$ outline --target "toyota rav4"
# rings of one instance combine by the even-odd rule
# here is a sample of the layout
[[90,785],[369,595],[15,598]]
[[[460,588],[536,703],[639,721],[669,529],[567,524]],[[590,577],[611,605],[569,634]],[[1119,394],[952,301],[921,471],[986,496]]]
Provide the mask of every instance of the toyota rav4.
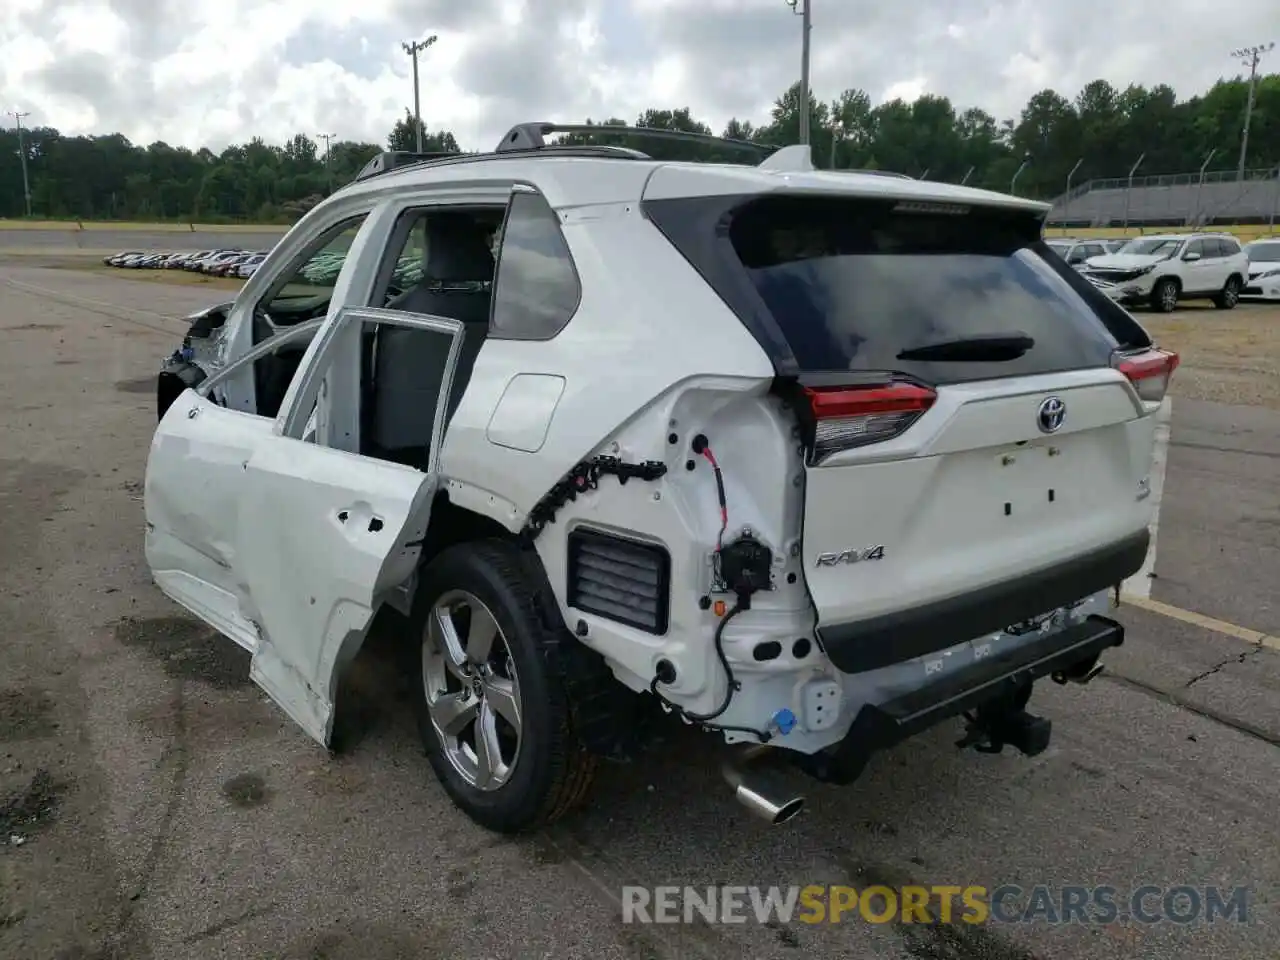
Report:
[[851,783],[874,753],[949,718],[965,718],[960,745],[1038,753],[1049,743],[1050,721],[1026,711],[1035,681],[1088,682],[1124,631],[1108,614],[1120,584],[1141,568],[1147,555],[1153,427],[1177,359],[1042,241],[1047,205],[981,190],[886,176],[815,171],[807,147],[786,147],[750,164],[663,162],[626,147],[548,144],[548,134],[595,128],[534,123],[516,126],[493,153],[462,156],[386,154],[292,227],[232,302],[200,313],[158,379],[159,416],[145,476],[146,555],[156,582],[169,597],[251,652],[251,677],[320,745],[331,743],[339,678],[384,605],[403,614],[424,752],[446,792],[476,822],[505,833],[549,823],[581,802],[600,759],[632,755],[662,712],[724,739],[727,777],[738,800],[773,823],[790,819],[804,802],[757,762],[761,753],[792,760],[822,781]]

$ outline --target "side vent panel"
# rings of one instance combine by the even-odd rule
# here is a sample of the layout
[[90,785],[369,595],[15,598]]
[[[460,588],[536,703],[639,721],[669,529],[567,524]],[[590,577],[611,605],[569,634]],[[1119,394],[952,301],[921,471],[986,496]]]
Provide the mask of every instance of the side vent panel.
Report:
[[568,568],[567,601],[569,606],[658,635],[667,632],[669,616],[671,557],[664,547],[580,528],[568,534]]

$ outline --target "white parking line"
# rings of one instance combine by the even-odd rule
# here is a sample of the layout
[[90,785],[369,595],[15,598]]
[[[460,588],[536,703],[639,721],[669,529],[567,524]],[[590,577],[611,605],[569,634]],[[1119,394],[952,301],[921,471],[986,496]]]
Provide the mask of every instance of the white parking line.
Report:
[[1150,496],[1152,500],[1153,514],[1150,526],[1150,540],[1148,552],[1142,568],[1122,584],[1122,594],[1143,599],[1150,597],[1152,576],[1155,565],[1159,516],[1167,463],[1167,454],[1171,432],[1172,398],[1167,396],[1156,414],[1155,440],[1150,478]]

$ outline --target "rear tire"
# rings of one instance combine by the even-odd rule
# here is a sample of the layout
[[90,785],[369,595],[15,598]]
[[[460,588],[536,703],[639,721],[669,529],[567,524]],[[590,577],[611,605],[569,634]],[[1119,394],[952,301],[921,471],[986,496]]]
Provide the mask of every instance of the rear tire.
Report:
[[1181,290],[1179,282],[1170,276],[1158,281],[1152,290],[1151,299],[1151,305],[1154,310],[1164,313],[1171,313],[1176,309],[1178,300]]
[[568,640],[540,615],[535,586],[530,583],[517,547],[499,539],[458,544],[441,553],[422,573],[411,613],[411,641],[420,647],[414,700],[419,732],[428,761],[451,800],[476,823],[496,832],[511,834],[537,829],[563,818],[583,802],[594,777],[598,759],[585,750],[572,729],[569,699],[555,669],[557,645]]
[[1232,275],[1226,282],[1222,291],[1213,297],[1213,302],[1216,308],[1224,310],[1231,310],[1237,305],[1242,285],[1239,277]]

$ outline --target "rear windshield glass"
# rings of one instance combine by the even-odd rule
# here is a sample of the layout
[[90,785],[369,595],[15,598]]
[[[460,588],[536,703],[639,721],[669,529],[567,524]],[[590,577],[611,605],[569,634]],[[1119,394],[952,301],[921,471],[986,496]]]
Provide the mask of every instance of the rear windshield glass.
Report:
[[[1108,365],[1117,343],[1066,272],[1073,273],[1040,239],[1040,223],[1026,213],[979,210],[958,213],[905,211],[893,200],[775,197],[748,202],[734,213],[728,230],[732,249],[789,345],[802,371],[899,371],[937,383],[1027,375]],[[1032,338],[1034,346],[1014,359],[902,359],[902,352],[978,336],[1020,336]]]

